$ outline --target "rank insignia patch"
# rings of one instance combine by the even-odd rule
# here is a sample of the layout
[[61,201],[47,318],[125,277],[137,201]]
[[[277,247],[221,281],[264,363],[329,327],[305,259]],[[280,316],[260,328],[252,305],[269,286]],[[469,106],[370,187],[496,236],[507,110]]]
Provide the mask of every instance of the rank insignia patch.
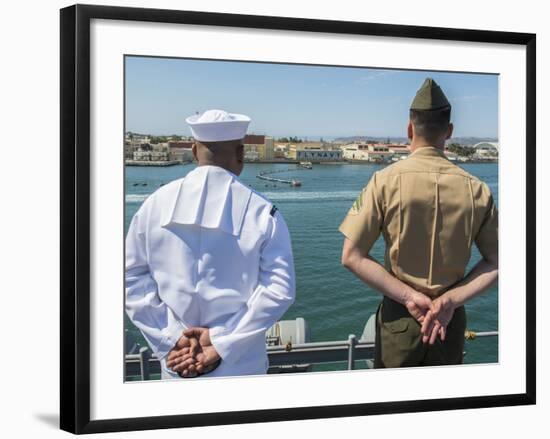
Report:
[[363,206],[363,198],[365,189],[363,189],[354,202],[351,208],[349,213],[354,215],[359,213],[361,210]]

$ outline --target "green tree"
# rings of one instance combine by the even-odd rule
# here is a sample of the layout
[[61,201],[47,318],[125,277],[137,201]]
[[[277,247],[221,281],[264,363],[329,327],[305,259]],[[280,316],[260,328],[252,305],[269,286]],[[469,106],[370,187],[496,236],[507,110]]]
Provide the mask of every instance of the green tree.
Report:
[[150,136],[150,143],[153,144],[164,143],[168,140],[166,136]]
[[455,153],[459,156],[465,157],[469,157],[473,155],[475,153],[475,149],[471,147],[465,146],[454,142],[447,145],[447,149],[451,152]]

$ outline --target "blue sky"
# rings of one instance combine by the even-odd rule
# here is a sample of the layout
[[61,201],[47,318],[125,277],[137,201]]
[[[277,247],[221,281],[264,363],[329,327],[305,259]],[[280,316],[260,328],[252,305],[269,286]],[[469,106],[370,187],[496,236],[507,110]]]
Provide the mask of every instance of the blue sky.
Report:
[[454,136],[498,137],[498,77],[494,75],[336,67],[193,60],[164,58],[126,57],[126,130],[141,133],[190,135],[185,120],[188,115],[214,108],[250,115],[252,121],[248,132],[277,136],[295,136],[312,138],[363,135],[405,137],[410,103],[425,78],[430,75],[441,86],[453,106],[452,119],[455,126]]

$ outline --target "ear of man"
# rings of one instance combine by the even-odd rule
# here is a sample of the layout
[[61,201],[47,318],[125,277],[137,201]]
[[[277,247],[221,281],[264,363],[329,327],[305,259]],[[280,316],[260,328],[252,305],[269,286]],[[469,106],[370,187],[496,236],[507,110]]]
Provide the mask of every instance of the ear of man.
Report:
[[454,125],[451,123],[449,123],[446,138],[446,140],[450,139],[452,136],[454,128]]
[[241,164],[244,162],[244,143],[243,145],[240,141],[239,144],[236,149],[236,154],[237,162]]

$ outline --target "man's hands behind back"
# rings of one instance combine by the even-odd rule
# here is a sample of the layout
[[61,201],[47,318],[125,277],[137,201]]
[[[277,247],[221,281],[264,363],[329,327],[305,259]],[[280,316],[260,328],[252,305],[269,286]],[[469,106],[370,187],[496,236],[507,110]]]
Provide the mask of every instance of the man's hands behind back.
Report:
[[423,343],[434,344],[439,335],[441,341],[445,341],[446,329],[454,314],[454,302],[445,294],[437,298],[432,301],[429,297],[422,293],[417,291],[412,291],[407,294],[405,301],[405,305],[410,315],[420,323]]
[[410,315],[414,318],[421,324],[422,324],[432,304],[432,302],[429,297],[422,293],[413,290],[408,293],[404,301],[404,305],[405,305]]
[[192,377],[209,372],[214,369],[220,357],[212,344],[208,328],[198,327],[188,329],[184,332],[173,349],[168,354],[166,365],[175,372],[184,377]]
[[[169,368],[183,377],[193,377],[213,370],[221,358],[212,344],[208,327],[192,327],[185,331],[168,355],[166,364]],[[455,307],[453,301],[445,294],[432,301],[428,296],[415,290],[407,292],[404,303],[410,315],[418,321],[421,326],[422,341],[425,343],[434,344],[438,336],[444,342],[446,333],[446,328],[453,316]]]

